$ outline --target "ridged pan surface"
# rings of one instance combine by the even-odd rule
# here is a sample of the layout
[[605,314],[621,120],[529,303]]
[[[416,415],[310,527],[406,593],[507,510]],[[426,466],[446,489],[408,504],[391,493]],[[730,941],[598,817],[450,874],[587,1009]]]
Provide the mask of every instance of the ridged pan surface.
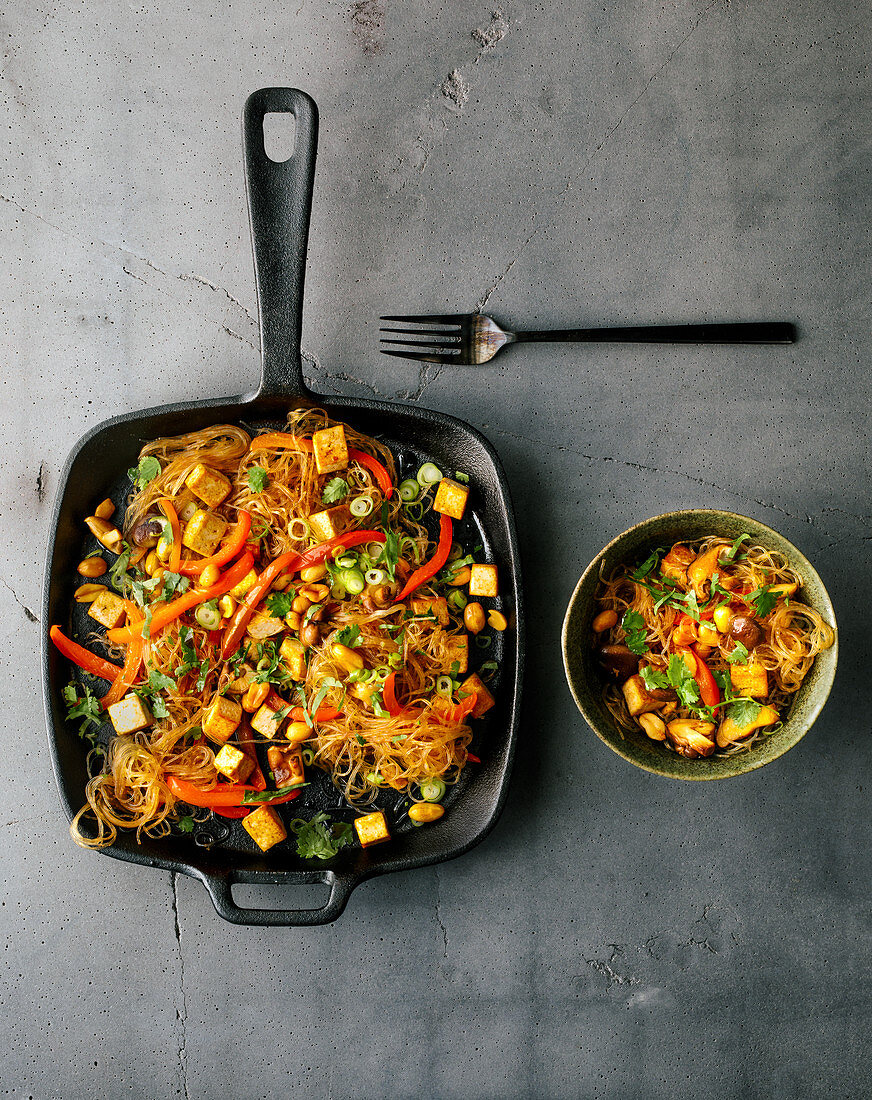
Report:
[[[125,831],[102,853],[123,860],[191,875],[204,882],[221,917],[239,924],[306,925],[331,922],[341,914],[354,887],[374,875],[432,864],[460,855],[482,839],[495,824],[504,801],[518,727],[523,651],[523,613],[517,547],[509,493],[498,457],[485,439],[466,423],[440,413],[385,402],[317,397],[303,384],[300,351],[301,305],[317,137],[317,110],[310,97],[295,89],[264,89],[251,94],[244,109],[243,136],[263,353],[262,383],[257,395],[175,404],[117,417],[91,430],[73,450],[60,481],[44,585],[43,622],[85,637],[92,622],[72,597],[85,544],[83,519],[107,495],[122,509],[131,488],[125,472],[137,463],[140,447],[156,437],[178,435],[221,423],[237,424],[248,430],[281,428],[289,408],[314,405],[389,445],[404,477],[414,473],[422,462],[429,459],[447,471],[468,471],[474,488],[471,507],[455,534],[464,546],[483,544],[485,559],[499,565],[502,609],[513,623],[478,660],[497,660],[499,669],[492,687],[498,704],[478,722],[472,747],[482,764],[468,766],[446,799],[446,815],[437,823],[418,829],[402,816],[389,844],[367,849],[345,849],[328,862],[299,859],[292,839],[262,854],[238,822],[215,819],[187,834],[179,831],[155,840]],[[43,645],[43,679],[49,740],[62,801],[70,818],[82,807],[88,777],[85,746],[66,717],[62,691],[71,669],[45,637]],[[236,904],[231,887],[240,883],[262,885],[328,884],[330,888],[327,904],[315,909],[254,909]],[[326,774],[310,767],[301,797],[283,809],[284,816],[308,818],[321,809],[345,821],[354,816]],[[280,164],[269,159],[264,151],[263,119],[270,112],[290,112],[296,127],[293,157]],[[381,792],[376,806],[397,810],[404,800],[396,792]]]

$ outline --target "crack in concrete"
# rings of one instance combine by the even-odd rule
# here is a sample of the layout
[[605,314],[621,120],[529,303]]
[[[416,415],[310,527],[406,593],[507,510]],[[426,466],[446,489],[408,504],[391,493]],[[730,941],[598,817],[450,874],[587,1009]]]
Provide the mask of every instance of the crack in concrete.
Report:
[[430,363],[424,363],[419,366],[418,386],[414,391],[410,390],[402,391],[397,394],[397,398],[417,402],[427,388],[439,378],[444,368],[442,364]]
[[443,941],[443,958],[447,960],[448,956],[449,939],[447,929],[442,918],[441,907],[441,881],[438,868],[434,867],[434,875],[436,883],[436,894],[435,913],[437,924],[441,932]]
[[205,278],[194,274],[181,273],[178,277],[180,280],[194,282],[220,294],[222,294],[234,305],[239,308],[247,319],[254,325],[259,325],[258,320],[249,311],[242,302],[237,299],[225,288],[219,286]]
[[186,1100],[190,1100],[187,1069],[187,1052],[186,1031],[187,1009],[185,986],[184,962],[181,939],[178,903],[178,874],[172,871],[172,908],[179,966],[180,996],[180,1008],[177,1008],[176,1013],[180,1028],[179,1053],[179,1066],[182,1088]]
[[41,504],[44,502],[46,494],[45,483],[45,462],[41,462],[38,470],[36,482],[36,492],[38,503]]
[[27,619],[32,623],[36,624],[40,623],[40,619],[19,597],[13,588],[4,579],[2,582],[4,586],[12,595],[15,601],[22,609]]
[[478,64],[485,55],[494,48],[505,36],[509,29],[509,24],[505,19],[502,9],[492,10],[490,24],[486,27],[475,28],[471,33],[471,37],[480,47],[473,64]]
[[584,958],[584,962],[599,974],[607,979],[610,985],[623,986],[631,986],[639,984],[639,980],[631,975],[627,977],[616,972],[610,964],[598,959],[594,959]]

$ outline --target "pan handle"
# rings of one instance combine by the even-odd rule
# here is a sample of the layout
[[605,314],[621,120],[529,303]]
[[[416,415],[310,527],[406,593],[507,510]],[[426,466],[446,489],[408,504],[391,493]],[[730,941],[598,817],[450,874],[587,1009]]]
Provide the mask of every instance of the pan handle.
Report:
[[[243,116],[243,140],[246,181],[261,333],[262,379],[258,396],[285,398],[306,395],[300,351],[303,291],[318,131],[318,110],[313,100],[301,90],[286,88],[265,88],[251,93],[245,104]],[[285,162],[272,161],[265,151],[263,123],[267,113],[291,113],[295,121],[294,152]]]
[[360,880],[358,876],[340,876],[329,870],[308,872],[294,872],[293,885],[321,883],[330,885],[330,893],[327,902],[321,908],[292,910],[246,908],[236,904],[232,896],[232,886],[237,884],[286,885],[286,880],[279,876],[271,880],[262,873],[247,874],[243,872],[234,872],[221,876],[209,874],[199,875],[207,888],[215,908],[219,915],[229,922],[240,925],[285,926],[310,926],[331,923],[342,914],[353,890]]

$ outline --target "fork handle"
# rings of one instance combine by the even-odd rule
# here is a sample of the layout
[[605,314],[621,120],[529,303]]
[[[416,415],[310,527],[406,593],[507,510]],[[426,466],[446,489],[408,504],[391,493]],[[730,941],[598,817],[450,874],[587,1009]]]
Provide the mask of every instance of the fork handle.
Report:
[[515,336],[518,342],[593,342],[600,341],[613,342],[731,344],[787,344],[795,342],[796,330],[792,323],[778,322],[753,322],[692,325],[670,325],[517,332]]

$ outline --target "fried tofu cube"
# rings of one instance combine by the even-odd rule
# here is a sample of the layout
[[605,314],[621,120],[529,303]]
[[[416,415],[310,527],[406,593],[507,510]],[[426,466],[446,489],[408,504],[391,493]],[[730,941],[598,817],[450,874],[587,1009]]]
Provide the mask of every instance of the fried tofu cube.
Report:
[[243,826],[258,846],[265,852],[269,849],[287,838],[287,831],[275,808],[263,803],[242,819]]
[[242,579],[229,593],[234,599],[238,601],[242,600],[251,588],[252,588],[259,578],[259,574],[252,568]]
[[276,692],[271,691],[267,698],[251,720],[251,728],[266,738],[271,740],[277,738],[282,725],[290,714],[290,706]]
[[[446,669],[453,674],[464,674],[468,671],[469,653],[469,638],[465,632],[458,635],[446,636],[445,641],[447,652],[446,659]],[[457,663],[457,669],[453,671],[453,665]]]
[[214,512],[198,509],[186,525],[182,539],[183,545],[194,552],[207,557],[215,552],[224,537],[227,527],[226,521]]
[[153,719],[148,707],[136,694],[131,692],[126,695],[119,701],[109,706],[108,715],[116,733],[120,736],[146,728],[152,724]]
[[239,725],[242,717],[242,708],[240,703],[220,695],[205,711],[201,725],[205,736],[215,742],[223,744],[228,741]]
[[299,638],[288,636],[283,640],[279,649],[279,655],[284,663],[292,679],[296,681],[304,681],[306,677],[306,668],[305,647]]
[[417,596],[411,598],[410,605],[413,615],[422,617],[433,616],[440,625],[444,627],[450,625],[450,619],[446,597],[437,597]]
[[469,494],[469,486],[448,478],[442,478],[437,489],[433,505],[433,511],[443,513],[456,520],[462,519],[466,506]]
[[390,840],[390,835],[383,811],[376,811],[354,820],[354,825],[361,847],[367,847]]
[[495,699],[477,674],[473,672],[460,686],[458,693],[458,698],[463,698],[471,694],[475,695],[476,699],[471,715],[477,718],[482,716],[495,705]]
[[314,534],[323,542],[339,536],[345,532],[351,524],[352,520],[351,513],[348,505],[342,504],[308,516],[308,522]]
[[622,690],[630,716],[635,717],[641,714],[660,709],[663,704],[663,700],[655,698],[647,689],[641,675],[636,674],[628,678],[622,686]]
[[496,566],[487,564],[472,564],[470,568],[470,577],[468,589],[470,595],[480,597],[496,597],[498,593],[498,575]]
[[215,756],[215,766],[218,771],[232,782],[237,783],[243,783],[252,772],[255,762],[253,758],[248,756],[233,745],[225,744]]
[[125,601],[115,593],[105,588],[89,606],[87,614],[99,623],[109,629],[115,628],[124,620],[126,613]]
[[313,434],[312,439],[316,465],[319,474],[331,473],[347,468],[349,461],[349,455],[344,426],[340,424],[335,426],[317,431]]
[[754,698],[765,698],[769,692],[767,670],[761,665],[754,663],[746,665],[730,665],[730,676],[732,687],[737,694]]
[[185,486],[197,497],[211,508],[217,508],[230,494],[232,487],[230,480],[223,474],[216,470],[210,468],[202,463],[198,463],[185,480]]

